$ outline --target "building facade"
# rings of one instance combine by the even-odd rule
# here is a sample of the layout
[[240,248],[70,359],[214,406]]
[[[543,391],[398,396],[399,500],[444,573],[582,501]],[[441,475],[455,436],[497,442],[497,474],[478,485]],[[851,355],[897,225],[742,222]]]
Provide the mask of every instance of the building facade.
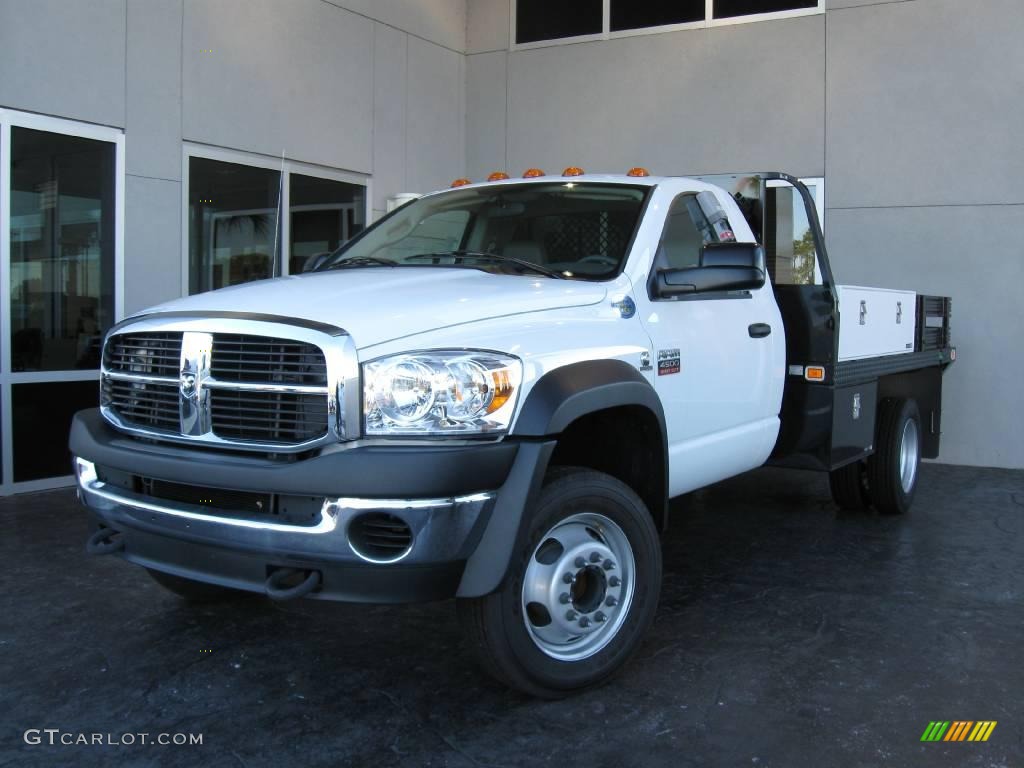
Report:
[[1024,160],[1016,144],[1024,123],[1024,51],[1015,42],[1024,25],[1024,6],[1014,0],[696,0],[678,4],[581,0],[570,15],[531,0],[0,0],[0,493],[32,490],[66,483],[68,457],[64,447],[71,412],[96,403],[98,340],[113,322],[138,309],[194,292],[301,269],[308,258],[338,245],[383,212],[390,195],[445,187],[453,178],[537,166],[555,173],[568,164],[609,173],[641,164],[660,174],[708,174],[779,168],[814,181],[838,281],[904,288],[954,296],[954,334],[961,360],[946,374],[943,461],[1024,468],[1023,416],[1013,406],[1024,362],[1011,334],[1019,315],[1013,293],[1024,277],[1024,260],[1014,235],[1024,223]]

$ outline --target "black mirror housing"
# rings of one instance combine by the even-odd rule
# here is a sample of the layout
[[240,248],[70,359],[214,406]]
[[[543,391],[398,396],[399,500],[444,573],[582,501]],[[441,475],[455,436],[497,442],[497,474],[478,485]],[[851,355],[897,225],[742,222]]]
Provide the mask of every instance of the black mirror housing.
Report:
[[660,270],[657,275],[657,293],[659,297],[666,298],[687,294],[742,290],[752,290],[761,288],[765,282],[765,271],[752,266],[738,266],[726,265]]
[[701,250],[699,266],[686,268],[658,270],[655,285],[655,292],[662,299],[686,294],[759,289],[765,284],[766,271],[764,249],[756,243],[723,242],[705,244]]
[[726,266],[753,267],[765,273],[766,269],[764,249],[757,243],[722,242],[718,243],[708,243],[703,246],[700,256],[700,267],[722,267]]

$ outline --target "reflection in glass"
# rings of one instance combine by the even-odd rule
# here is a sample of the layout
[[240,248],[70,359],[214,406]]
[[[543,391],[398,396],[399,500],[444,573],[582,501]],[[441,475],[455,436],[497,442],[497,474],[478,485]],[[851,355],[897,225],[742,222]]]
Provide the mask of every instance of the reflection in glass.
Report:
[[11,354],[13,371],[47,371],[98,368],[100,339],[114,321],[115,185],[115,144],[12,126],[11,137],[10,251],[11,255]]
[[191,156],[189,163],[189,292],[197,293],[272,276],[276,238],[280,175],[278,171]]
[[[821,283],[820,271],[817,266],[817,256],[811,228],[803,201],[797,190],[788,185],[768,187],[766,191],[765,232],[765,242],[766,260],[775,285],[812,285]],[[815,191],[814,186],[809,186],[812,196]]]
[[358,185],[292,173],[289,178],[290,188],[290,243],[289,270],[291,274],[300,273],[311,257],[330,252],[360,232],[365,227],[365,188]]

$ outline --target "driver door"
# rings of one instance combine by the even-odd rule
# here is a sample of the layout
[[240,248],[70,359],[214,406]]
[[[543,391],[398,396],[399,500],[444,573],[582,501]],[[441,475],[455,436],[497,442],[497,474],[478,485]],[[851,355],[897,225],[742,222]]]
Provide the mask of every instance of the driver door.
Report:
[[[655,386],[665,410],[670,458],[670,492],[674,496],[761,465],[767,459],[777,436],[782,383],[784,342],[781,320],[768,281],[760,289],[691,294],[662,299],[651,288],[649,312],[640,313],[653,344],[652,362]],[[700,266],[701,249],[707,243],[732,241],[734,224],[744,239],[748,230],[737,209],[730,218],[726,213],[732,200],[721,200],[712,192],[686,192],[675,197],[669,206],[652,265],[652,277],[657,270]]]

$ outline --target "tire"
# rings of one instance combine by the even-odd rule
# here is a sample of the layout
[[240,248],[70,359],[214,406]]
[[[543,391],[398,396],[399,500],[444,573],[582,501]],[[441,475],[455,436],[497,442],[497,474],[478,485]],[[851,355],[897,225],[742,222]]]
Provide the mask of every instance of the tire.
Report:
[[916,489],[920,463],[921,425],[919,411],[916,401],[912,399],[884,399],[879,407],[876,424],[876,452],[867,460],[867,474],[869,494],[874,505],[880,513],[889,515],[904,514],[910,509]]
[[163,587],[186,601],[193,603],[212,603],[249,598],[249,593],[244,591],[188,579],[153,569],[145,568],[151,578]]
[[870,506],[871,500],[867,487],[866,464],[862,461],[858,461],[829,472],[829,481],[831,494],[834,501],[841,509],[851,511],[863,510]]
[[637,647],[654,618],[661,582],[661,548],[651,513],[634,491],[611,475],[583,468],[555,468],[549,475],[511,559],[508,573],[498,591],[483,597],[459,600],[456,607],[467,639],[485,670],[508,686],[541,698],[559,698],[604,683],[620,670]]

